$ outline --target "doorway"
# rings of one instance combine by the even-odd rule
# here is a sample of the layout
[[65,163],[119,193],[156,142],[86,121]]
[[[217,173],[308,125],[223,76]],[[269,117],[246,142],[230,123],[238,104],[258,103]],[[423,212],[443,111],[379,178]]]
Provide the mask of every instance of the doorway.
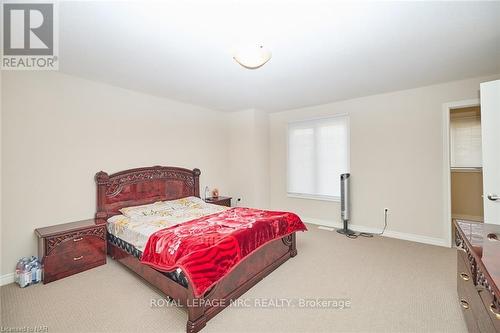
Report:
[[455,108],[450,109],[449,129],[450,137],[449,143],[450,159],[450,173],[451,219],[463,220],[482,223],[484,220],[483,197],[482,151],[481,142],[481,116],[480,105],[467,107]]
[[[458,179],[458,185],[456,181],[462,174],[468,171],[476,176],[481,175],[483,169],[477,167],[461,168],[455,164],[452,168],[452,137],[451,122],[452,112],[459,115],[461,109],[463,113],[472,112],[478,112],[472,110],[479,107],[479,117],[481,117],[480,104],[480,99],[470,99],[443,104],[443,123],[443,142],[443,201],[444,205],[443,214],[443,226],[447,244],[451,247],[455,244],[452,212],[452,169],[456,170],[454,180],[455,187],[460,186],[463,188],[469,188],[466,182],[460,182],[461,179]],[[468,220],[479,220],[476,222],[481,223],[481,213],[477,213],[477,205],[475,206],[476,210],[469,216],[465,216],[464,211],[456,210],[464,205],[459,202],[455,201],[453,207],[455,212],[454,216]],[[465,211],[471,211],[471,207],[465,207]],[[473,175],[466,175],[466,179],[473,178],[468,176]],[[471,182],[477,185],[476,180]],[[482,192],[478,195],[481,199]],[[466,108],[471,108],[468,112]]]

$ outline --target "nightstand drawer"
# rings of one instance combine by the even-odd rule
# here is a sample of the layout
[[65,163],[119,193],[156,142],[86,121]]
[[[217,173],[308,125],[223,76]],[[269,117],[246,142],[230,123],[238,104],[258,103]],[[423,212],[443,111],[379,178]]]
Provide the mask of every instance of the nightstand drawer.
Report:
[[74,274],[105,263],[106,257],[106,244],[101,238],[94,236],[82,236],[80,237],[70,238],[53,248],[44,259],[44,281],[45,283],[67,276]]
[[222,206],[230,207],[231,205],[231,199],[222,199],[224,200],[220,200],[215,203],[214,204]]
[[223,206],[231,207],[231,197],[224,197],[220,196],[222,197],[213,197],[205,198],[205,202],[212,204]]
[[[82,236],[68,239],[53,248],[47,255],[46,259],[53,258],[64,261],[64,263],[74,267],[74,264],[80,265],[80,263],[96,261],[102,259],[105,254],[105,244],[101,238],[94,236]],[[79,259],[75,259],[73,258],[83,257]]]

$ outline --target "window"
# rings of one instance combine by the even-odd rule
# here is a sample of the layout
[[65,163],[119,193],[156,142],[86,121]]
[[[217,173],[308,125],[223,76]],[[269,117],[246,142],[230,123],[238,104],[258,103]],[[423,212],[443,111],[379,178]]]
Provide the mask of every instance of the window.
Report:
[[349,120],[347,115],[319,119],[289,123],[288,130],[288,196],[328,200],[340,200],[340,175],[349,171]]
[[451,159],[451,168],[476,168],[482,166],[481,139],[481,125],[479,116],[459,117],[453,117],[452,115],[450,122]]

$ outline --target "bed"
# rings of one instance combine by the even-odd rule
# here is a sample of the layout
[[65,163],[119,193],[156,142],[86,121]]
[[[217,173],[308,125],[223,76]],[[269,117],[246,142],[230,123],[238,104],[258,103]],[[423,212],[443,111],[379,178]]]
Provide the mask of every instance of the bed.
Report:
[[[297,255],[295,232],[269,242],[258,248],[243,259],[226,275],[201,295],[197,294],[189,278],[179,269],[169,272],[163,272],[141,262],[142,247],[130,239],[124,239],[116,232],[108,232],[107,239],[107,252],[111,257],[127,267],[164,293],[168,298],[172,299],[178,304],[186,306],[188,315],[186,327],[186,333],[199,332],[209,320],[270,273],[290,258]],[[200,198],[199,183],[200,169],[191,170],[175,167],[154,166],[127,170],[109,175],[102,171],[96,174],[95,179],[97,186],[97,211],[95,216],[97,224],[106,224],[123,213],[119,211],[128,207],[151,204],[159,202],[192,197]]]

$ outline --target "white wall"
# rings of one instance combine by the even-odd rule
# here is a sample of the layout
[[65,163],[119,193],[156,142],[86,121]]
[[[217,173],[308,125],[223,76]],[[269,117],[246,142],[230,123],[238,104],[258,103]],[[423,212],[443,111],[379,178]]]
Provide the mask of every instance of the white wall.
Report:
[[229,188],[227,177],[228,167],[227,125],[225,121],[227,114],[85,80],[53,72],[2,72],[2,177],[4,181],[2,185],[2,256],[1,275],[12,273],[18,258],[36,254],[35,228],[94,217],[95,209],[95,193],[94,174],[100,170],[112,172],[140,166],[168,165],[202,169],[201,188],[206,184]]
[[495,77],[485,77],[353,99],[334,103],[270,114],[270,207],[274,209],[295,211],[306,220],[333,225],[340,222],[339,203],[286,197],[286,154],[287,122],[292,121],[344,113],[350,114],[352,194],[352,224],[362,229],[379,230],[383,227],[383,209],[389,208],[388,233],[413,239],[417,238],[433,243],[445,245],[446,231],[443,222],[444,207],[443,192],[443,156],[442,141],[443,103],[479,97],[479,82],[491,80]]
[[[268,152],[269,138],[269,116],[265,111],[251,109],[236,112],[228,113],[229,139],[229,160],[231,185],[230,190],[233,196],[233,205],[262,208],[267,208],[269,205],[269,156]],[[237,198],[242,198],[241,203],[236,201]]]
[[92,217],[95,210],[95,187],[93,176],[99,170],[113,172],[139,166],[168,165],[202,169],[201,186],[219,187],[222,195],[244,198],[240,205],[297,212],[305,221],[333,224],[339,221],[339,203],[292,198],[286,196],[286,132],[287,122],[342,113],[349,113],[351,129],[352,224],[378,230],[383,226],[383,208],[390,208],[388,233],[394,236],[413,235],[415,239],[443,245],[446,233],[443,222],[444,209],[443,194],[442,104],[452,101],[477,98],[480,83],[500,76],[478,78],[360,98],[323,105],[269,114],[259,110],[247,110],[231,113],[223,113],[52,72],[2,72],[1,157],[2,202],[1,275],[11,273],[18,257],[36,254],[35,228]]

